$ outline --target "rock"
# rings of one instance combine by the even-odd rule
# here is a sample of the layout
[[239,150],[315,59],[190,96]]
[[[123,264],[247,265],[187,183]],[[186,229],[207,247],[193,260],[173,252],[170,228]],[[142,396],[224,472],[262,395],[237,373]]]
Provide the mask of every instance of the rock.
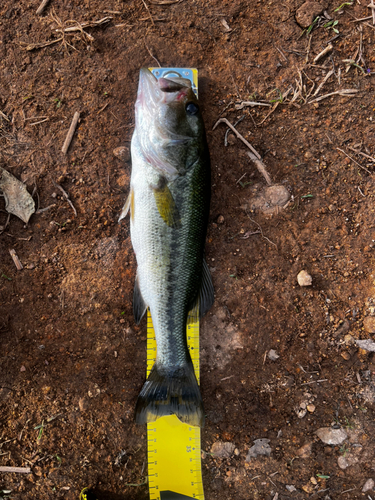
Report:
[[344,470],[358,462],[358,458],[354,456],[351,454],[347,453],[345,456],[341,456],[339,457],[337,462],[339,467],[343,470]]
[[251,210],[259,210],[265,214],[269,215],[278,214],[282,209],[286,207],[291,197],[289,190],[288,190],[284,185],[274,185],[268,186],[261,191],[256,198],[251,199]]
[[313,1],[306,1],[296,12],[296,20],[299,25],[303,28],[308,28],[312,23],[316,17],[320,15],[324,11],[324,7],[321,3]]
[[217,219],[217,223],[219,224],[223,224],[225,219],[224,220],[224,216],[223,215],[219,215]]
[[313,493],[314,489],[313,485],[310,483],[305,484],[307,485],[302,486],[302,490],[309,494]]
[[365,483],[362,489],[362,492],[366,492],[374,489],[375,483],[373,479],[371,478],[365,482]]
[[314,412],[316,408],[314,404],[308,404],[307,407],[308,412],[312,413]]
[[272,360],[273,361],[275,361],[280,357],[274,349],[270,349],[268,353],[268,358]]
[[311,442],[304,445],[300,448],[297,450],[296,455],[300,457],[301,458],[309,458],[312,452],[312,442]]
[[347,433],[341,428],[337,429],[330,427],[325,427],[317,430],[316,433],[319,438],[326,444],[333,445],[339,445],[343,443],[348,437]]
[[232,442],[226,442],[218,441],[213,444],[211,448],[211,452],[215,457],[222,458],[229,458],[232,454],[234,452],[235,446]]
[[270,440],[266,438],[262,438],[260,439],[254,440],[254,445],[250,448],[246,458],[246,462],[250,462],[252,458],[256,458],[259,455],[270,456],[272,450],[268,443],[270,442]]
[[371,333],[375,333],[375,316],[367,316],[369,317],[365,317],[363,321],[363,325],[366,332]]
[[297,276],[297,280],[298,284],[302,287],[307,286],[311,286],[312,284],[312,277],[305,270],[301,270]]
[[362,349],[366,351],[373,352],[375,352],[375,342],[370,339],[365,339],[367,340],[357,340],[355,341],[358,346]]
[[297,490],[294,485],[286,485],[286,489],[291,493],[295,491],[297,491]]
[[350,354],[346,351],[345,351],[341,353],[341,357],[345,360],[347,361],[350,360]]
[[113,151],[114,156],[115,156],[121,160],[125,161],[129,161],[130,159],[130,152],[128,147],[124,146],[122,146],[115,148]]

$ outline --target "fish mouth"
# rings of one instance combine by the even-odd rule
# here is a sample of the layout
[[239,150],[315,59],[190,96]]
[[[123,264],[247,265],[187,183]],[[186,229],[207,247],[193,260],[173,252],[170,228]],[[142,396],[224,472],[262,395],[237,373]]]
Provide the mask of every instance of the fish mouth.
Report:
[[141,106],[148,106],[152,103],[155,107],[162,104],[168,104],[175,100],[180,100],[181,98],[186,96],[191,86],[190,80],[184,78],[172,76],[168,78],[162,77],[158,79],[154,76],[150,70],[146,68],[142,68],[140,71],[138,92],[137,99],[137,104]]

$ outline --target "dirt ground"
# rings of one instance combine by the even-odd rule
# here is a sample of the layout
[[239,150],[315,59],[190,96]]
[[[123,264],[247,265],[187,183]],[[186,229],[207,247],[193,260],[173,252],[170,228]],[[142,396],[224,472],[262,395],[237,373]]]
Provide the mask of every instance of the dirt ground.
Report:
[[[128,221],[116,223],[129,188],[130,151],[139,68],[146,66],[198,67],[199,89],[212,161],[212,200],[206,252],[215,288],[215,304],[201,323],[201,387],[207,418],[202,434],[202,469],[206,499],[374,499],[375,461],[375,353],[358,347],[356,340],[370,339],[375,331],[374,207],[375,31],[367,0],[348,2],[326,1],[318,13],[307,9],[310,22],[319,17],[312,30],[303,30],[295,20],[303,1],[184,0],[176,2],[101,0],[51,0],[41,15],[35,14],[40,2],[2,0],[0,10],[0,165],[26,184],[39,210],[26,225],[12,214],[8,226],[4,198],[0,198],[0,466],[31,467],[32,474],[0,473],[0,491],[10,490],[12,499],[77,499],[83,486],[93,486],[100,500],[147,499],[146,431],[133,422],[134,403],[146,376],[146,323],[135,327],[131,306],[136,263],[130,242]],[[217,119],[225,117],[233,124],[243,118],[236,128],[262,156],[273,183],[286,186],[292,198],[272,214],[264,213],[255,199],[267,184],[247,155],[248,148],[230,132],[225,146],[225,124],[212,130]],[[315,432],[322,427],[345,431],[346,437],[337,445],[324,443]],[[80,121],[67,155],[60,152],[75,111],[80,112]],[[247,457],[255,439],[268,438],[268,455]],[[313,278],[311,286],[299,286],[296,275],[303,269]],[[216,456],[221,442],[234,443],[228,457]],[[15,249],[24,269],[17,270],[8,250]],[[272,104],[238,109],[245,100]],[[330,42],[333,49],[313,62]],[[111,18],[89,28],[84,25],[107,17]],[[122,160],[112,152],[124,145]],[[76,215],[58,186],[68,193]],[[74,25],[78,31],[62,31]],[[336,93],[351,88],[349,95]]]

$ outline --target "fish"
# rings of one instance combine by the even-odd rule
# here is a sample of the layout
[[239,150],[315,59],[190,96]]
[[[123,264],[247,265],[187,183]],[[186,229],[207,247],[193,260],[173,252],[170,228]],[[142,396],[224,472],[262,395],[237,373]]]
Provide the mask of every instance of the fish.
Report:
[[[193,91],[189,80],[179,77],[157,78],[147,69],[143,67],[140,71],[138,91],[135,106],[135,127],[131,142],[131,157],[132,165],[129,194],[120,216],[121,221],[130,211],[130,233],[137,264],[133,298],[133,310],[135,321],[138,325],[148,308],[152,317],[157,346],[156,361],[138,397],[135,409],[135,421],[139,424],[152,422],[163,416],[175,414],[183,423],[203,427],[205,419],[202,398],[187,345],[186,328],[188,320],[193,321],[204,314],[210,309],[214,300],[214,290],[208,266],[204,258],[204,250],[209,214],[211,191],[211,176],[209,152],[200,105]],[[191,318],[191,310],[196,311]]]

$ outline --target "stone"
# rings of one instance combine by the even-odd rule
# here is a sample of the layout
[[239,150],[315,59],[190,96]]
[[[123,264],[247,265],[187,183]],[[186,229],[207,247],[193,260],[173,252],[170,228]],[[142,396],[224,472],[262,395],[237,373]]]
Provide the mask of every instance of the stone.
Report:
[[296,12],[296,20],[299,25],[303,28],[308,28],[312,23],[316,17],[323,13],[325,7],[321,3],[314,1],[306,1]]
[[301,270],[297,276],[297,281],[298,283],[301,287],[310,286],[312,285],[312,279],[311,275],[304,270]]
[[366,332],[371,333],[375,333],[375,316],[367,316],[369,317],[365,317],[363,321],[363,325]]
[[300,457],[301,458],[309,458],[312,452],[312,442],[311,442],[304,445],[300,448],[297,450],[296,455]]
[[233,453],[235,449],[235,445],[230,442],[226,442],[218,441],[213,444],[211,448],[211,452],[215,457],[222,458],[229,458]]
[[357,340],[355,341],[358,346],[362,349],[369,352],[375,352],[375,342],[370,339],[366,339],[364,340]]
[[317,430],[316,433],[319,438],[326,444],[333,445],[339,445],[343,443],[348,437],[347,433],[341,428],[337,429],[330,427],[325,427]]
[[270,456],[271,452],[272,451],[270,446],[269,445],[270,440],[265,438],[261,438],[261,439],[254,440],[254,445],[250,448],[246,458],[246,462],[249,462],[252,458],[256,458],[259,455]]
[[273,361],[275,361],[280,357],[274,349],[270,349],[268,353],[268,358]]
[[365,483],[362,489],[362,492],[366,492],[374,489],[375,483],[373,479],[371,478],[365,482]]

